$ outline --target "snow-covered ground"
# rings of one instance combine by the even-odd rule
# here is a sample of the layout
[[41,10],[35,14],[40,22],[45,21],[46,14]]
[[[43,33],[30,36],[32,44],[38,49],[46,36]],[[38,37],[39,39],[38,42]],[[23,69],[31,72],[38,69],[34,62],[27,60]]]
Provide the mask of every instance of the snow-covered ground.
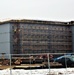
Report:
[[[10,69],[8,69],[0,70],[0,75],[70,75],[74,75],[74,68],[62,68],[60,69],[49,69],[51,70],[47,69],[37,69],[31,70],[17,69],[13,70],[13,68],[10,72]],[[49,74],[49,73],[50,73],[51,74]]]

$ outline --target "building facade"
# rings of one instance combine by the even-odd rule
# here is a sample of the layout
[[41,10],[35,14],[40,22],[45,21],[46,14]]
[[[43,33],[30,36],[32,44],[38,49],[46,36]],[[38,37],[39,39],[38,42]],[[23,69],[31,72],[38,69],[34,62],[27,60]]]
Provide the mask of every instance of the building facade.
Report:
[[73,48],[74,42],[74,23],[73,21],[69,22],[61,22],[47,21],[31,20],[9,20],[11,21],[1,22],[0,25],[0,53],[5,53],[10,54],[8,53],[15,54],[27,54],[31,53],[29,54],[34,53],[70,53],[74,52],[74,46]]

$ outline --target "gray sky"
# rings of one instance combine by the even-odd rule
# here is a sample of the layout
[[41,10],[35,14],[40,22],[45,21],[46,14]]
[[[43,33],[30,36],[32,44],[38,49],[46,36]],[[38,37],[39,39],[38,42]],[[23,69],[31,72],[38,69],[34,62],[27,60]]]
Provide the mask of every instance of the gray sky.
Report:
[[42,20],[57,21],[69,21],[74,20],[74,0],[0,0],[0,21],[4,20],[15,19],[29,19]]

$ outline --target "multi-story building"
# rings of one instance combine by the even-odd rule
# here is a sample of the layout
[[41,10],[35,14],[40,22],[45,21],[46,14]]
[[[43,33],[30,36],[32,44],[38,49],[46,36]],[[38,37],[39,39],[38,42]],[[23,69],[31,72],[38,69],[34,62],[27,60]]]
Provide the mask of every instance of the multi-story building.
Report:
[[48,21],[32,20],[11,20],[9,21],[1,22],[0,25],[0,53],[5,53],[10,54],[8,53],[15,54],[21,54],[36,53],[70,53],[74,52],[74,46],[73,48],[74,42],[74,23],[73,21],[69,22],[62,22]]

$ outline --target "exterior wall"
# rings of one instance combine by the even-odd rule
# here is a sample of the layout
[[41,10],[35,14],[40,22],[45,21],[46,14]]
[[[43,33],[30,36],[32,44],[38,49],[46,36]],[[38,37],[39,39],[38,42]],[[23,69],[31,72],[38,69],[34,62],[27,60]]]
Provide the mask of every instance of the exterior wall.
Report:
[[26,53],[24,54],[28,53],[26,54],[31,53],[72,53],[72,48],[73,50],[74,52],[74,46],[73,48],[74,42],[74,26],[67,25],[51,24],[45,24],[41,23],[43,24],[37,23],[30,23],[22,22],[24,23],[18,22],[10,22],[12,23],[8,23],[0,25],[0,53],[15,54],[22,54]]
[[72,32],[70,26],[60,25],[53,25],[39,24],[23,23],[18,23],[20,24],[16,23],[18,24],[13,24],[13,29],[14,33],[12,34],[16,37],[13,37],[13,42],[14,44],[13,51],[15,54],[19,53],[23,53],[21,54],[26,53],[71,53],[72,51]]
[[21,44],[22,44],[21,47],[22,45],[21,49],[22,53],[46,53],[50,52],[48,46],[49,45],[48,40],[49,40],[48,37],[48,33],[49,35],[48,30],[48,25],[32,24],[20,24],[20,30],[21,28],[20,35],[22,38],[20,38]]
[[49,45],[50,43],[49,48],[51,51],[51,52],[55,53],[53,52],[60,53],[71,53],[72,51],[72,32],[70,26],[58,25],[50,25],[49,28],[49,33],[50,31],[49,38],[50,40]]
[[72,30],[72,50],[74,54],[74,26],[71,26]]
[[20,41],[20,37],[19,39],[20,35],[20,30],[19,32],[20,28],[19,30],[19,24],[17,23],[12,23],[11,26],[11,53],[14,54],[21,54],[20,45],[21,45]]
[[10,52],[10,25],[8,24],[4,24],[0,25],[0,53],[2,53],[9,54]]

